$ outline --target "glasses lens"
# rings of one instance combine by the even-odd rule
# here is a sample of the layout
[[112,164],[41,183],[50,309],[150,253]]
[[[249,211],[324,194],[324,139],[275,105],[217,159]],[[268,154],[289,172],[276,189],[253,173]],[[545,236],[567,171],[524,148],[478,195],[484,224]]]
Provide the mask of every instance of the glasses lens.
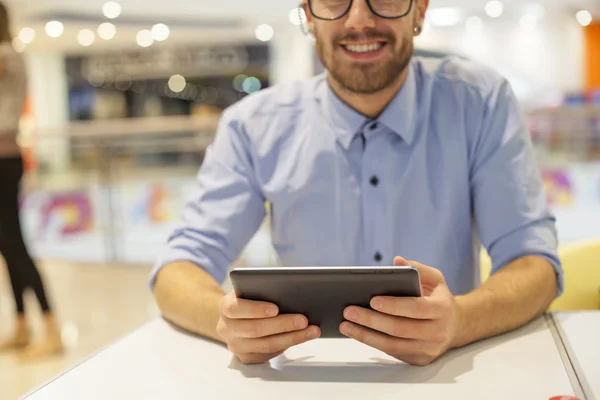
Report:
[[370,2],[374,12],[380,16],[392,18],[399,17],[406,15],[409,11],[411,6],[411,0],[371,0]]
[[[351,0],[311,0],[310,3],[311,10],[315,17],[323,19],[336,19],[342,17],[349,9]],[[410,11],[412,0],[370,0],[371,7],[375,13],[382,17],[393,18],[404,16]]]
[[336,19],[341,17],[348,11],[350,4],[351,0],[311,0],[310,2],[311,10],[315,17],[323,19]]

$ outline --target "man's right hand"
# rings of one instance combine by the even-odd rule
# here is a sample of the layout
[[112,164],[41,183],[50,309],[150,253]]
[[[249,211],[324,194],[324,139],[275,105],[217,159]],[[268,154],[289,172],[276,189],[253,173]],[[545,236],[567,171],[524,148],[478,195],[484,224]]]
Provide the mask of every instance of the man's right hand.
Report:
[[232,292],[224,297],[220,306],[220,317],[217,327],[217,332],[227,345],[229,349],[243,364],[262,364],[281,354],[290,347],[318,338],[321,333],[319,328],[315,326],[308,326],[308,320],[304,315],[291,314],[279,315],[278,307],[270,303],[240,299]]

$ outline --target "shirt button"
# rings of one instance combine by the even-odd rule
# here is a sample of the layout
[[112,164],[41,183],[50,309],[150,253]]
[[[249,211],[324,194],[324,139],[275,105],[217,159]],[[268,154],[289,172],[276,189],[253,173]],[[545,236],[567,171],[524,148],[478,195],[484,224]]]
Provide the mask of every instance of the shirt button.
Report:
[[382,259],[382,255],[378,252],[377,252],[374,257],[374,258],[376,262],[380,262]]
[[370,127],[370,130],[376,130],[378,126],[378,123],[377,122],[373,123]]
[[379,182],[379,178],[378,180],[377,176],[373,176],[370,181],[371,185],[373,186],[377,186]]

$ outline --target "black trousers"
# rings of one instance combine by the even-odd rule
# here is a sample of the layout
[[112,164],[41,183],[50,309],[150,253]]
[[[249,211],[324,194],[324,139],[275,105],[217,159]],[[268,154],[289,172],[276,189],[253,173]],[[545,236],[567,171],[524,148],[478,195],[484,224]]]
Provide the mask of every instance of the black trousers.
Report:
[[22,235],[18,203],[21,179],[23,174],[23,161],[21,157],[5,158],[0,157],[0,254],[5,258],[16,304],[16,309],[19,314],[24,313],[24,292],[28,289],[32,289],[36,295],[42,310],[47,313],[50,309],[40,274],[29,254]]

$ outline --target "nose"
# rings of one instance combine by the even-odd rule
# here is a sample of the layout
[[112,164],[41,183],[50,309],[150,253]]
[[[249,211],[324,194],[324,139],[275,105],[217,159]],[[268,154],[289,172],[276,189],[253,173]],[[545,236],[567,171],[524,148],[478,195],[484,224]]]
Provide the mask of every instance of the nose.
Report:
[[348,14],[345,25],[346,28],[354,30],[359,31],[363,30],[367,28],[373,28],[375,25],[375,20],[376,16],[372,13],[367,3],[367,0],[354,0]]

